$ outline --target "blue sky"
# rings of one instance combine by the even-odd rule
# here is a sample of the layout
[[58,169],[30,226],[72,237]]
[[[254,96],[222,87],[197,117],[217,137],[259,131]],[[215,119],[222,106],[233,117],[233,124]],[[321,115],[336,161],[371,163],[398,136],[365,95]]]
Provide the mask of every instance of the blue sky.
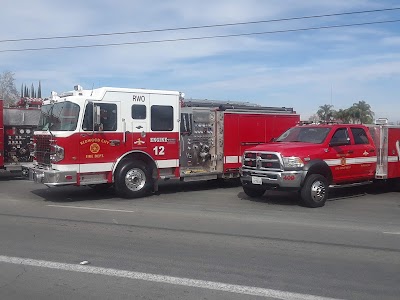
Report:
[[[188,98],[248,101],[267,106],[281,106],[292,107],[301,114],[302,119],[307,119],[318,110],[319,105],[331,104],[337,109],[350,107],[353,103],[363,100],[370,104],[377,117],[387,117],[392,121],[400,121],[400,23],[396,23],[289,33],[269,34],[205,40],[93,48],[14,52],[0,52],[0,72],[9,70],[15,73],[17,90],[23,82],[29,86],[41,79],[43,95],[48,96],[52,90],[59,92],[70,90],[76,83],[86,88],[108,86],[178,90],[184,92]],[[78,35],[168,28],[254,21],[376,9],[400,7],[399,1],[337,0],[333,1],[311,0],[216,0],[187,1],[173,0],[165,1],[153,0],[111,1],[3,0],[0,22],[0,40],[50,36]],[[57,40],[14,42],[0,42],[0,50],[117,43],[282,30],[320,26],[400,19],[400,10],[396,11],[248,25],[191,30],[102,37]]]

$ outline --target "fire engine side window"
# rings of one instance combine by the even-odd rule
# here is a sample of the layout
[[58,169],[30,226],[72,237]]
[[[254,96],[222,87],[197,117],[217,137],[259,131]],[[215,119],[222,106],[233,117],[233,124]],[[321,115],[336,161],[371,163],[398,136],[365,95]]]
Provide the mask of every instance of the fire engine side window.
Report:
[[369,144],[369,141],[365,131],[363,128],[351,128],[351,131],[353,135],[355,142],[355,144]]
[[[102,125],[101,131],[116,131],[117,127],[117,105],[115,104],[101,103],[96,105],[100,107],[100,122]],[[93,131],[93,104],[87,104],[82,128],[86,131]],[[97,132],[97,127],[96,130]]]
[[146,106],[144,105],[132,105],[131,111],[132,119],[142,119],[140,120],[146,119]]
[[151,108],[151,130],[154,131],[172,131],[173,129],[173,107],[171,106],[153,105]]
[[92,131],[93,129],[93,104],[90,103],[86,105],[84,118],[82,128],[85,131]]
[[105,131],[116,131],[117,129],[117,106],[118,105],[114,104],[101,103],[100,105],[99,103],[100,109],[100,122],[103,126],[102,130]]
[[347,128],[339,128],[335,133],[332,138],[331,141],[333,143],[340,143],[344,145],[349,144],[350,144],[349,134],[348,133]]

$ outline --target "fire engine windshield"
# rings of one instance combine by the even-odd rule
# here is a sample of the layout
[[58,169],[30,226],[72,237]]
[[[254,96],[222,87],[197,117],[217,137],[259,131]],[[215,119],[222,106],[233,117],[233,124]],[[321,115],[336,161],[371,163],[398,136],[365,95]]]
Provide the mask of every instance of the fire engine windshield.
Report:
[[275,142],[299,142],[319,144],[324,142],[331,128],[323,127],[316,127],[301,126],[297,127],[294,127],[288,130],[281,135]]
[[39,130],[62,131],[74,131],[76,128],[80,109],[79,105],[69,102],[63,102],[61,103],[56,103],[42,106],[41,111],[41,115],[39,123]]

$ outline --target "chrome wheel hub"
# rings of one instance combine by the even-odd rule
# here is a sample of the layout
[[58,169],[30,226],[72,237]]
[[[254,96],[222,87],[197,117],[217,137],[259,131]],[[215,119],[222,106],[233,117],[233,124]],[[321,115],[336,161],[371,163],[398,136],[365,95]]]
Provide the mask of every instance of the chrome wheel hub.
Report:
[[325,196],[326,192],[325,186],[323,182],[319,181],[316,181],[312,184],[311,189],[311,196],[314,201],[318,202],[323,200]]
[[145,186],[146,182],[146,175],[141,169],[135,168],[128,171],[125,176],[125,183],[126,187],[132,191],[138,191],[142,189]]

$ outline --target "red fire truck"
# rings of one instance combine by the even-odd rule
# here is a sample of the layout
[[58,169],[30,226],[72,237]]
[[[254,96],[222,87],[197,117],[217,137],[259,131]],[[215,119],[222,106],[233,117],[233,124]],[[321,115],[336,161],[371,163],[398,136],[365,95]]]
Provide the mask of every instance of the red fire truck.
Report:
[[375,180],[386,180],[400,182],[400,126],[392,126],[387,124],[387,120],[379,120],[375,125],[339,124],[302,125],[291,128],[273,142],[247,149],[244,153],[241,174],[241,179],[244,191],[250,197],[261,197],[267,189],[278,189],[299,191],[301,200],[306,207],[320,207],[324,205],[328,195],[328,188],[343,187],[371,183]]
[[171,91],[104,87],[91,90],[84,90],[79,86],[75,86],[74,90],[60,95],[53,94],[52,98],[43,105],[39,128],[34,137],[34,153],[36,164],[30,170],[30,179],[48,186],[74,185],[104,188],[113,185],[118,195],[129,198],[143,196],[152,189],[157,189],[158,180],[178,179],[185,181],[191,181],[238,177],[243,151],[249,147],[266,142],[300,121],[299,116],[292,108],[276,107],[258,107],[254,105],[226,104],[210,101],[185,101],[181,92]]
[[0,102],[0,169],[1,169],[15,173],[19,173],[24,170],[27,170],[27,165],[32,162],[29,146],[33,141],[33,133],[37,126],[40,116],[40,107],[42,103],[42,99],[37,99],[21,98],[15,105],[8,107],[4,107],[2,99]]

